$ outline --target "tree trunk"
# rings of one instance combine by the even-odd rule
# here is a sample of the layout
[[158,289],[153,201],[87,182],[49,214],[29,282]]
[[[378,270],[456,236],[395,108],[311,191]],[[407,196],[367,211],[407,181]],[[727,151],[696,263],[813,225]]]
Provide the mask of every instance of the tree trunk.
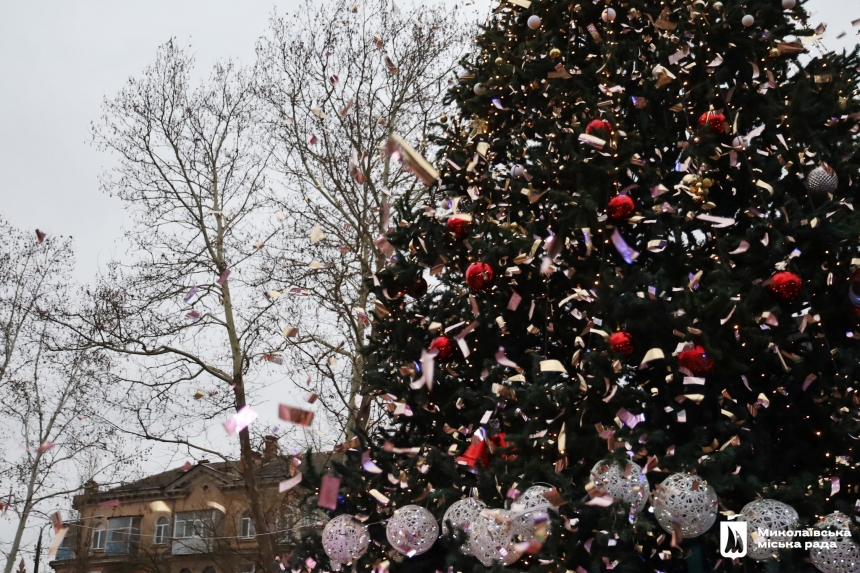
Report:
[[[240,456],[245,487],[250,504],[251,515],[256,529],[256,539],[264,570],[268,572],[275,561],[275,545],[273,536],[269,534],[267,524],[258,487],[254,451],[251,446],[249,430],[245,428],[239,433],[240,445]],[[237,410],[245,405],[244,390],[241,379],[236,384],[236,394]]]

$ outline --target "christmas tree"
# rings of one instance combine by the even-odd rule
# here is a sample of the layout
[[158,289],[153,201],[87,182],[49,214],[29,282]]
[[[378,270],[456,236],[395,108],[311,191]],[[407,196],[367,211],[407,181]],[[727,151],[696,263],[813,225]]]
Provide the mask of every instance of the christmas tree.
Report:
[[[853,209],[859,163],[858,54],[824,53],[800,0],[573,0],[569,2],[506,0],[494,8],[450,96],[460,113],[441,120],[440,155],[431,166],[396,137],[388,149],[428,183],[427,201],[415,211],[402,202],[391,233],[376,240],[391,265],[372,279],[377,299],[366,384],[385,409],[373,430],[353,442],[341,471],[340,495],[322,541],[333,568],[352,564],[360,570],[481,571],[485,566],[546,572],[860,571],[860,550],[850,536],[858,509],[860,417],[856,378],[860,377],[860,214]],[[723,521],[747,524],[747,534],[720,534]],[[832,532],[832,537],[788,537],[813,530]],[[327,559],[318,545],[315,560]]]

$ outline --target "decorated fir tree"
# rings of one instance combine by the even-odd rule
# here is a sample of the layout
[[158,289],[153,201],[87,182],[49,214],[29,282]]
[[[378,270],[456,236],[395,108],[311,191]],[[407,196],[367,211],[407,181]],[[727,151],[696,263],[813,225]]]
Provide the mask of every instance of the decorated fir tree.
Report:
[[[316,547],[317,567],[355,566],[360,571],[482,571],[484,566],[548,572],[860,571],[860,548],[848,537],[838,537],[834,547],[782,550],[758,544],[757,528],[791,532],[815,527],[850,528],[858,514],[860,426],[860,284],[860,214],[854,208],[858,176],[858,56],[821,52],[801,0],[594,0],[548,1],[508,0],[495,7],[450,94],[460,113],[440,123],[440,153],[431,167],[395,137],[391,150],[428,182],[427,200],[415,211],[402,207],[391,232],[377,241],[391,266],[374,277],[376,304],[367,383],[374,398],[387,407],[369,433],[351,443],[324,543],[330,560]],[[720,536],[719,521],[747,522],[748,537]],[[721,557],[745,549],[745,558]]]

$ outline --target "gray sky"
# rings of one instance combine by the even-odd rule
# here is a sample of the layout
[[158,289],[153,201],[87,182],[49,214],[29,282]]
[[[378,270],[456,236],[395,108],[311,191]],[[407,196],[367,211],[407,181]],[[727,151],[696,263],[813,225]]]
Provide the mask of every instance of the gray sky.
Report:
[[[198,73],[205,74],[216,59],[233,58],[248,64],[254,59],[254,42],[267,29],[267,20],[275,7],[284,14],[299,4],[299,0],[61,0],[0,0],[0,203],[0,215],[19,227],[75,237],[78,263],[76,276],[86,282],[109,260],[124,253],[118,245],[125,217],[119,201],[101,193],[97,176],[111,164],[111,158],[90,146],[89,122],[99,119],[101,99],[117,92],[129,76],[138,75],[154,57],[157,46],[174,36],[180,44],[189,44],[197,59]],[[818,12],[812,21],[829,23],[829,33],[824,42],[829,50],[851,46],[858,38],[849,21],[860,17],[860,0],[810,0],[808,10]],[[0,521],[0,540],[8,539],[9,519]],[[488,0],[477,0],[475,9],[484,14]],[[834,38],[843,30],[849,34],[841,40]]]
[[[89,123],[99,118],[102,97],[114,94],[129,76],[138,74],[153,60],[157,46],[172,37],[190,44],[203,74],[216,59],[235,58],[246,64],[253,60],[255,40],[266,30],[268,18],[275,6],[283,14],[299,4],[299,0],[157,0],[117,2],[113,0],[5,1],[0,6],[0,214],[17,226],[76,237],[79,280],[86,281],[113,256],[122,254],[115,242],[121,237],[124,215],[119,202],[99,191],[98,176],[111,160],[90,145]],[[818,12],[814,20],[829,23],[825,45],[830,49],[849,45],[858,39],[849,21],[860,17],[860,0],[810,0],[808,10]],[[841,40],[834,39],[842,29],[849,34]],[[486,6],[486,0],[477,0],[479,10]]]

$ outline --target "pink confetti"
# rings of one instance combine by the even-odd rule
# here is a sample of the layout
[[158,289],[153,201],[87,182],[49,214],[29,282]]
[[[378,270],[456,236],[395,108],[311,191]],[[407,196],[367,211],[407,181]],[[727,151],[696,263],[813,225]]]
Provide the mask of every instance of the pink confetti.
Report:
[[37,448],[38,453],[43,453],[48,451],[54,448],[55,444],[49,441],[46,441],[40,445],[38,449]]
[[190,461],[186,461],[185,464],[183,464],[182,468],[183,472],[187,472],[188,471],[193,467]]
[[322,478],[317,505],[320,507],[326,508],[332,510],[336,509],[338,497],[338,492],[340,485],[341,479],[331,475],[327,475]]
[[282,493],[288,491],[292,489],[299,484],[302,480],[302,474],[298,473],[297,475],[288,480],[281,481],[279,484],[279,492]]
[[115,499],[114,500],[110,500],[99,503],[99,507],[104,508],[109,508],[118,507],[122,504],[119,500]]
[[246,428],[254,421],[257,419],[258,415],[250,406],[246,405],[235,414],[223,424],[229,436],[236,435]]
[[633,428],[639,423],[645,421],[645,417],[644,413],[636,415],[632,414],[624,408],[621,408],[616,415],[624,423],[631,428]]
[[830,495],[833,496],[835,495],[840,491],[841,487],[841,483],[840,478],[836,477],[832,478],[831,479],[831,491]]
[[195,310],[192,310],[185,314],[186,318],[192,319],[194,323],[198,322],[201,318],[201,316],[199,312]]
[[629,264],[633,264],[639,257],[639,253],[630,247],[623,238],[616,228],[611,238],[611,239],[616,249],[625,261]]
[[804,381],[802,388],[803,391],[806,391],[811,384],[818,378],[815,374],[809,374]]
[[186,304],[190,302],[190,301],[198,291],[198,287],[195,285],[191,287],[186,295],[183,300]]
[[521,295],[516,293],[512,293],[507,306],[507,310],[516,310],[520,303],[522,299]]
[[216,283],[218,286],[222,286],[227,280],[227,279],[231,273],[230,269],[226,269],[220,276]]
[[314,416],[313,412],[297,408],[290,407],[282,404],[279,407],[279,418],[283,420],[303,426],[308,426],[312,423]]

